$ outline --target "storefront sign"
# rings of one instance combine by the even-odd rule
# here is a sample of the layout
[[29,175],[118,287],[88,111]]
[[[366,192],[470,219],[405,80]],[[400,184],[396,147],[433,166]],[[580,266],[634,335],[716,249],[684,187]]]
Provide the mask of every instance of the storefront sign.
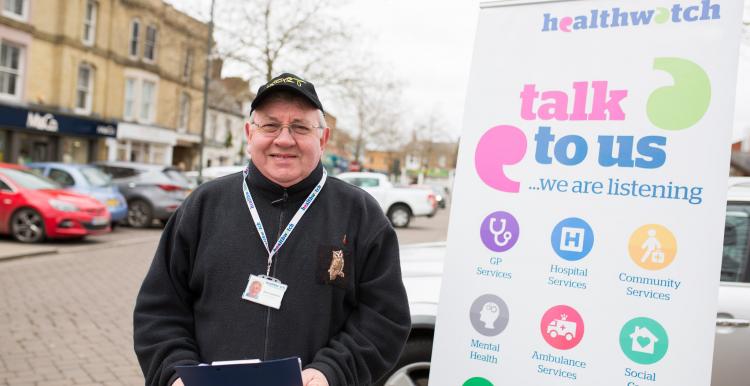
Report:
[[0,105],[0,127],[8,127],[12,128],[75,135],[95,137],[116,137],[117,131],[115,123],[111,122],[89,119],[61,114],[35,110],[12,106],[4,105]]
[[706,386],[710,385],[727,184],[742,7],[742,0],[620,0],[532,1],[487,2],[481,10],[467,99],[430,377],[430,386],[569,385],[591,386],[620,385]]

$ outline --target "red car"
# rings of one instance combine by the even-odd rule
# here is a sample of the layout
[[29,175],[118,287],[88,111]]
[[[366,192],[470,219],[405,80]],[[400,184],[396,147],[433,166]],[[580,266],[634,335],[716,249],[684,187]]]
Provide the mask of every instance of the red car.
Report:
[[37,242],[47,238],[82,238],[88,235],[110,232],[110,216],[106,207],[93,198],[61,189],[55,182],[39,176],[19,165],[0,164],[0,233],[9,234],[21,242]]

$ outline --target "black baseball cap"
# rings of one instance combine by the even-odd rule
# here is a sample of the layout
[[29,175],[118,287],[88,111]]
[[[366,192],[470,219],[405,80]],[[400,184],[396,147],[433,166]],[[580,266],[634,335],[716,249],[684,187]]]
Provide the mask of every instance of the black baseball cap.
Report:
[[251,104],[251,112],[255,110],[263,101],[267,97],[277,90],[288,90],[296,93],[302,96],[310,102],[317,108],[324,112],[321,102],[318,97],[313,84],[291,73],[283,73],[265,84],[259,87],[255,98]]

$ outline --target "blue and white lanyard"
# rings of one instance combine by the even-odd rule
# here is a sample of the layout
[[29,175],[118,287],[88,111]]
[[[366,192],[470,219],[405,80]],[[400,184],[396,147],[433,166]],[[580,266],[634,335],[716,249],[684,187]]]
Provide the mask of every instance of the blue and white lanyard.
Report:
[[249,164],[243,171],[243,191],[245,199],[257,230],[268,254],[268,260],[266,276],[269,276],[273,259],[273,257],[285,242],[309,207],[310,207],[321,191],[327,179],[327,173],[324,167],[322,178],[305,200],[278,239],[272,250],[269,250],[268,240],[257,209],[249,189],[246,181],[249,173]]

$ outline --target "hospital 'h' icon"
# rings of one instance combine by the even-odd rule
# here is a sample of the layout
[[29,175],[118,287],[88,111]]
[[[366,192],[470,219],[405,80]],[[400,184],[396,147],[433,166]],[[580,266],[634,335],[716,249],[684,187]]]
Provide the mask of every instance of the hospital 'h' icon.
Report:
[[581,252],[583,251],[585,235],[585,229],[581,228],[566,227],[562,227],[561,231],[560,250],[562,251]]
[[591,251],[594,241],[594,234],[590,225],[582,219],[575,217],[570,217],[559,222],[553,229],[550,240],[553,249],[557,255],[566,260],[571,261],[576,261],[582,259]]

